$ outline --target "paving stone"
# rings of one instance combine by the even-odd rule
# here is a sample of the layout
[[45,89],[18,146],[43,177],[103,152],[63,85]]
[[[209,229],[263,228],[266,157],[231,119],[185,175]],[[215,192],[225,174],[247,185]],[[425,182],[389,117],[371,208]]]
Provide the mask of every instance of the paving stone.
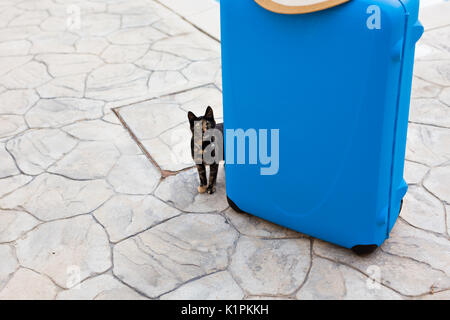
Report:
[[0,242],[10,242],[15,240],[22,236],[26,232],[34,228],[39,222],[39,221],[27,213],[22,211],[8,210],[0,210]]
[[447,235],[449,235],[450,237],[450,205],[446,205],[445,207],[446,211],[446,218],[447,220],[446,219],[447,225]]
[[17,8],[10,6],[14,4],[12,3],[8,4],[10,5],[6,4],[4,9],[2,6],[2,11],[0,14],[1,21],[0,23],[0,27],[3,28],[7,26],[13,19],[19,16],[22,12],[22,11]]
[[410,121],[418,123],[426,124],[444,127],[450,128],[450,107],[447,106],[435,99],[413,99],[411,103],[411,110]]
[[344,264],[357,270],[364,274],[368,275],[378,269],[379,275],[380,283],[406,296],[417,296],[432,292],[449,288],[450,284],[450,277],[443,272],[439,270],[434,269],[428,264],[408,258],[386,253],[381,250],[377,250],[369,256],[359,257],[347,249],[330,244],[319,240],[314,240],[314,253],[321,257],[330,259],[339,263]]
[[121,17],[118,15],[114,15],[105,13],[87,14],[83,13],[81,20],[81,28],[74,30],[77,34],[91,36],[106,36],[112,32],[120,28],[121,21]]
[[244,294],[242,290],[227,271],[222,271],[199,279],[188,283],[167,294],[163,295],[160,299],[164,300],[239,300],[243,298]]
[[147,51],[149,47],[148,45],[129,45],[125,46],[121,45],[110,45],[103,51],[101,57],[109,63],[128,63],[133,62],[138,59],[142,57]]
[[420,297],[420,299],[425,300],[450,300],[450,290],[446,290],[444,291],[438,292]]
[[111,64],[98,68],[88,76],[87,81],[86,96],[91,98],[102,99],[106,101],[124,100],[128,98],[135,98],[139,96],[142,96],[148,93],[147,81],[150,74],[150,71],[145,71],[131,64]]
[[447,60],[440,60],[436,61],[417,61],[414,66],[414,71],[415,75],[429,82],[442,86],[450,86],[450,66]]
[[19,174],[20,173],[16,166],[14,161],[10,154],[6,151],[5,146],[4,144],[0,143],[0,164],[1,162],[0,171],[0,179],[3,178]]
[[220,57],[220,44],[203,34],[197,33],[189,33],[191,34],[181,35],[173,37],[168,37],[155,43],[152,47],[153,50],[171,53],[185,58],[192,61],[206,60]]
[[41,31],[38,27],[34,26],[27,26],[25,27],[14,27],[4,28],[0,30],[0,37],[3,41],[16,40],[23,40],[33,35],[40,33]]
[[74,179],[98,179],[106,177],[116,163],[120,156],[120,153],[116,147],[111,143],[92,141],[82,141],[71,151],[48,169],[48,172],[59,174]]
[[0,115],[0,139],[3,138],[13,136],[17,134],[26,130],[27,126],[22,116],[16,115]]
[[98,57],[94,55],[90,54],[41,54],[36,56],[37,61],[43,61],[48,67],[50,74],[54,77],[67,76],[71,75],[84,74],[92,71],[97,68],[103,64],[102,60]]
[[24,175],[18,175],[7,178],[0,179],[0,198],[1,198],[19,188],[23,186],[32,180],[32,177]]
[[187,116],[186,112],[178,108],[177,104],[165,103],[157,103],[159,102],[150,100],[127,107],[121,108],[119,112],[127,124],[136,135],[138,139],[151,139],[157,137],[163,132],[180,124],[186,122]]
[[104,226],[108,233],[112,242],[117,242],[147,229],[153,226],[180,214],[180,212],[152,196],[141,196],[119,195],[114,197],[107,202],[94,213],[98,221]]
[[91,212],[97,208],[112,196],[113,193],[111,189],[105,182],[100,180],[90,181],[74,181],[60,176],[48,174],[42,174],[35,178],[33,181],[14,192],[4,197],[0,201],[0,207],[4,209],[16,209],[20,207],[42,220],[52,220],[70,217]]
[[225,194],[225,176],[223,168],[220,166],[217,180],[216,191],[215,193],[211,195],[206,193],[202,194],[199,194],[197,188],[199,184],[197,169],[192,169],[178,173],[177,175],[168,177],[163,180],[155,191],[156,196],[166,202],[172,204],[177,208],[186,212],[220,212],[224,210],[228,207]]
[[25,89],[23,90],[9,90],[4,92],[0,94],[0,100],[2,103],[0,106],[0,114],[10,114],[23,115],[39,100],[39,96],[35,92],[34,90]]
[[27,113],[26,118],[28,124],[32,127],[53,127],[66,125],[81,120],[93,119],[100,118],[103,114],[102,109],[104,102],[96,100],[71,98],[59,98],[55,99],[42,99]]
[[439,49],[447,54],[446,58],[450,58],[450,26],[445,26],[447,27],[438,28],[434,30],[430,30],[423,34],[423,35],[420,42],[428,44],[433,46],[434,47]]
[[32,45],[33,44],[29,41],[25,40],[11,40],[13,41],[8,41],[0,43],[0,56],[18,56],[27,55]]
[[450,159],[450,150],[447,145],[450,145],[450,131],[447,129],[415,124],[410,124],[408,131],[408,139],[406,151],[406,159],[409,160],[418,162],[430,166],[435,166],[443,163]]
[[67,30],[67,17],[62,17],[50,16],[42,22],[40,26],[41,30],[46,31],[50,31],[54,32],[56,31],[63,32]]
[[31,61],[26,64],[17,68],[0,78],[0,83],[7,88],[14,89],[25,89],[34,88],[39,86],[51,80],[51,78],[47,71],[46,67],[42,62]]
[[48,53],[71,53],[75,51],[74,44],[78,38],[78,36],[74,34],[70,33],[63,33],[56,31],[52,30],[52,31],[40,33],[29,38],[33,45],[29,53],[35,54]]
[[448,106],[450,106],[450,88],[447,88],[443,89],[439,96],[440,101],[444,103]]
[[410,258],[416,261],[419,261],[429,265],[433,268],[444,272],[450,278],[450,255],[442,253],[450,252],[450,241],[444,236],[437,236],[431,233],[415,228],[400,220],[399,219],[390,234],[390,238],[386,240],[382,247],[383,251],[399,256]]
[[153,27],[162,32],[170,36],[175,36],[193,32],[195,31],[195,27],[194,27],[187,21],[183,20],[176,16],[177,17],[169,17],[158,21],[152,24]]
[[[0,62],[0,75],[3,76],[7,75],[10,72],[19,67],[24,65],[29,62],[32,58],[32,56],[26,56],[5,57],[3,57]],[[0,29],[0,33],[1,35],[1,31]],[[2,39],[1,36],[0,39]]]
[[243,213],[236,213],[233,209],[229,208],[224,213],[227,218],[234,227],[243,235],[251,237],[268,238],[278,239],[289,238],[298,238],[303,237],[303,235],[292,230],[287,229],[251,215]]
[[374,281],[374,277],[370,278],[355,270],[346,266],[324,259],[318,257],[314,257],[311,270],[309,274],[308,279],[296,295],[297,299],[304,300],[393,300],[402,299],[402,296],[390,289]]
[[[114,124],[101,120],[89,120],[75,123],[62,128],[66,132],[75,137],[81,140],[90,141],[105,141],[113,143],[120,152],[121,154],[128,155],[133,155],[142,154],[142,152],[135,142],[134,142],[129,134],[123,127],[121,124]],[[118,118],[113,114],[114,120]]]
[[16,17],[11,22],[8,26],[27,26],[38,25],[43,21],[49,16],[48,12],[41,10],[37,11],[35,11],[25,12]]
[[213,83],[215,82],[218,73],[221,67],[220,59],[212,59],[214,60],[200,61],[194,62],[192,63],[182,71],[185,76],[191,81],[198,84]]
[[0,290],[2,289],[9,279],[10,276],[15,272],[18,267],[18,263],[15,257],[12,246],[6,245],[0,245],[0,261],[3,261],[0,265]]
[[56,78],[41,86],[36,89],[39,94],[41,98],[67,97],[72,97],[81,98],[84,96],[85,82],[86,76],[83,74],[80,75],[64,77],[60,77]]
[[404,173],[405,180],[409,185],[416,184],[420,184],[423,179],[424,175],[430,170],[427,166],[417,163],[406,160],[405,162]]
[[78,286],[74,288],[59,292],[57,296],[57,300],[140,300],[145,298],[134,291],[114,278],[113,276],[104,274],[87,280],[83,282]]
[[139,27],[135,28],[129,28],[120,30],[113,33],[108,36],[108,39],[111,43],[119,45],[137,45],[148,44],[152,43],[157,40],[164,38],[165,36],[164,34],[152,27]]
[[174,172],[195,166],[191,156],[190,143],[191,132],[188,123],[185,123],[174,128],[166,132],[159,137],[153,139],[141,141],[145,148],[150,154],[152,157],[158,164],[162,170],[174,171]]
[[187,78],[177,71],[154,71],[151,75],[148,81],[148,85],[149,93],[155,96],[171,93],[196,85],[198,83],[190,83]]
[[419,186],[410,186],[408,191],[405,197],[401,214],[401,217],[414,226],[423,229],[441,233],[445,232],[445,215],[444,208],[440,200],[435,197]]
[[437,96],[441,91],[441,87],[423,80],[419,78],[415,77],[413,77],[412,88],[412,98],[433,98]]
[[131,2],[125,1],[126,2],[119,1],[115,3],[108,4],[108,12],[119,14],[126,16],[128,15],[147,14],[153,13],[160,17],[164,17],[170,15],[175,15],[170,12],[160,4],[153,1],[136,0]]
[[[190,90],[172,96],[173,100],[180,104],[180,108],[186,111],[186,112],[191,111],[197,115],[204,115],[207,106],[211,106],[214,112],[214,116],[216,120],[223,118],[222,93],[215,87],[211,85],[210,85]],[[217,122],[221,122],[220,120]]]
[[[29,233],[24,238],[17,241],[17,256],[22,266],[30,268],[51,277],[59,286],[66,288],[74,286],[81,281],[98,273],[102,273],[111,267],[111,251],[107,236],[103,228],[95,222],[93,218],[89,216],[81,216],[68,219],[60,220],[39,225],[36,229]],[[79,268],[79,274],[75,276],[70,272],[75,267]]]
[[31,175],[37,175],[44,172],[52,165],[75,147],[78,141],[67,134],[57,129],[44,129],[38,130],[32,129],[19,136],[8,141],[7,148],[16,160],[17,164],[24,173]]
[[310,264],[310,240],[306,239],[275,240],[259,239],[251,238],[243,236],[239,240],[229,268],[238,284],[251,295],[287,295],[293,293],[303,282],[307,274]]
[[109,183],[114,187],[115,191],[120,193],[144,195],[152,193],[157,185],[161,177],[160,173],[150,162],[144,155],[138,155],[136,156],[122,156],[112,169],[107,178]]
[[172,219],[149,230],[135,237],[126,240],[114,246],[114,274],[131,286],[143,292],[150,297],[157,297],[176,288],[186,281],[225,269],[228,264],[233,245],[237,237],[236,233],[222,216],[210,214],[198,215],[188,214]]
[[432,169],[427,177],[425,178],[424,183],[425,188],[428,190],[440,199],[446,202],[446,203],[450,203],[450,165],[445,165],[447,166],[437,167]]
[[54,285],[50,279],[32,270],[21,268],[14,275],[4,288],[0,292],[0,300],[49,300],[54,299],[59,289]]
[[108,41],[101,37],[92,37],[88,36],[90,37],[84,37],[79,39],[75,44],[75,45],[77,52],[81,53],[100,54],[108,45]]
[[[140,12],[142,13],[122,15],[122,28],[142,27],[147,26],[154,25],[155,22],[161,19],[159,15],[154,12],[144,13]],[[157,28],[160,31],[159,29]]]
[[176,70],[180,70],[187,66],[191,62],[183,57],[168,53],[149,50],[143,57],[136,61],[136,65],[140,66],[142,68],[153,71],[161,71]]

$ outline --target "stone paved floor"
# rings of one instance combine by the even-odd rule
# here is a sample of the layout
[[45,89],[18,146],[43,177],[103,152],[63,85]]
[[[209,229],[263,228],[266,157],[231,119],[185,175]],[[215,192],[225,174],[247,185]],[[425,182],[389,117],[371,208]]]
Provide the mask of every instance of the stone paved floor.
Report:
[[[220,44],[157,1],[149,0],[124,1],[0,0],[0,299],[175,299],[179,298],[250,299],[265,297],[290,299],[333,298],[341,299],[364,298],[371,299],[450,298],[450,26],[437,26],[425,33],[417,52],[405,175],[410,186],[401,216],[389,239],[375,254],[361,259],[349,251],[245,215],[234,213],[226,204],[223,169],[220,173],[217,193],[212,196],[196,194],[196,175],[189,159],[183,158],[186,146],[184,133],[187,108],[200,111],[208,103],[214,105],[217,117],[221,118]],[[81,7],[81,28],[67,24],[67,14],[75,12]],[[134,133],[139,145],[132,139],[124,124]]]

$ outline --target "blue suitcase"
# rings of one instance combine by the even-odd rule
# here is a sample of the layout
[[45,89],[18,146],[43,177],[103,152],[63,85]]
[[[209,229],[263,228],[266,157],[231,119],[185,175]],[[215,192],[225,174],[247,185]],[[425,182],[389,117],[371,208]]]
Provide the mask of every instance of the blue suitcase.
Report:
[[[232,207],[297,231],[349,248],[371,250],[381,245],[388,236],[398,216],[407,187],[403,177],[404,162],[415,44],[424,30],[418,19],[419,0],[221,0],[221,25],[224,122],[226,150],[226,162],[225,167],[227,196]],[[255,138],[250,131],[261,133],[265,128],[268,137],[278,129],[278,140],[269,140],[268,151],[278,142],[279,165],[276,174],[262,174],[267,161],[252,161],[250,146]],[[237,129],[244,130],[245,162],[235,160],[239,145]]]

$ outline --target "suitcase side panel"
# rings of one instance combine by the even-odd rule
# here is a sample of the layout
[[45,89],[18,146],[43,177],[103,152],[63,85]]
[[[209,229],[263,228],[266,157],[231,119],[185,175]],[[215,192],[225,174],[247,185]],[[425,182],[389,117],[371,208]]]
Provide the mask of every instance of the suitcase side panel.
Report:
[[[227,194],[240,208],[263,218],[313,236],[348,247],[360,244],[381,244],[385,238],[391,176],[393,136],[401,62],[392,60],[392,50],[404,34],[404,10],[397,0],[372,1],[354,0],[344,5],[317,13],[303,15],[302,19],[275,14],[254,6],[253,1],[221,0],[224,119],[225,129],[242,128],[280,128],[280,170],[277,176],[260,176],[259,167],[244,165],[226,165]],[[366,31],[366,8],[375,3],[382,8],[385,29],[379,33]],[[316,51],[301,45],[312,43]],[[308,59],[308,63],[297,62],[298,57]],[[320,64],[316,63],[320,58],[329,59]],[[276,34],[281,30],[287,30],[287,34]],[[289,137],[289,132],[294,132],[294,137]]]
[[423,33],[423,27],[418,20],[419,4],[419,0],[400,0],[405,8],[407,16],[407,24],[405,34],[405,38],[403,50],[402,65],[399,93],[398,110],[396,123],[395,140],[393,151],[394,159],[393,158],[392,181],[388,229],[387,232],[389,233],[393,227],[398,217],[402,200],[407,191],[408,187],[403,176],[404,172],[405,152],[406,147],[409,112],[413,71],[415,49],[415,45]]

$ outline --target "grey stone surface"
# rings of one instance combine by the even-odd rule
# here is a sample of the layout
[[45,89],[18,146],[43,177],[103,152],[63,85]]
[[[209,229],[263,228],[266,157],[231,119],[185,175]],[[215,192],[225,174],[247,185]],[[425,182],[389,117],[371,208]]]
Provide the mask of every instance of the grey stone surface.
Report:
[[408,139],[406,151],[406,159],[424,164],[430,166],[435,166],[444,163],[450,159],[450,150],[447,145],[450,145],[450,133],[449,129],[430,126],[415,124],[410,123],[408,131]]
[[84,141],[78,144],[75,148],[68,153],[60,160],[53,165],[48,170],[49,172],[59,174],[74,179],[83,179],[81,180],[97,179],[106,177],[118,160],[121,154],[114,144],[108,142]]
[[13,210],[0,210],[0,242],[10,242],[16,240],[20,237],[25,233],[32,229],[39,224],[38,220],[26,212]]
[[58,289],[49,278],[29,269],[20,268],[13,276],[0,293],[0,300],[49,300],[54,299],[57,293]]
[[108,233],[112,242],[117,242],[131,236],[143,231],[157,224],[159,224],[180,214],[180,211],[169,206],[153,196],[131,196],[119,195],[114,197],[107,202],[94,213],[98,221],[104,226]]
[[450,203],[450,164],[440,167],[436,167],[431,170],[429,174],[424,181],[424,187],[428,190],[434,195],[447,203]]
[[390,289],[376,282],[375,277],[371,278],[358,271],[346,266],[323,258],[315,257],[312,263],[312,267],[308,279],[296,295],[296,299],[305,300],[395,300],[402,299],[402,296]]
[[130,194],[149,194],[153,192],[159,181],[161,176],[160,172],[154,167],[144,155],[138,155],[136,156],[122,156],[110,172],[108,176],[108,181],[114,188],[116,192]]
[[199,279],[188,283],[167,294],[163,295],[160,299],[165,300],[183,300],[187,299],[198,300],[238,300],[244,298],[244,293],[241,288],[237,285],[235,281],[227,271],[222,271]]
[[286,295],[291,294],[297,290],[306,278],[310,265],[310,240],[306,239],[276,240],[257,239],[244,236],[240,238],[236,248],[236,252],[233,256],[230,266],[230,270],[239,285],[251,295]]
[[450,278],[447,274],[440,270],[435,269],[428,264],[406,257],[402,257],[378,250],[369,256],[363,257],[359,257],[344,248],[341,248],[315,239],[313,249],[315,255],[332,260],[338,263],[347,265],[366,275],[372,274],[374,270],[378,270],[379,274],[379,282],[385,286],[394,290],[405,296],[417,296],[450,288]]
[[[98,273],[102,273],[111,267],[111,250],[106,233],[102,227],[96,223],[92,217],[84,215],[82,216],[41,224],[36,229],[17,241],[17,256],[21,265],[46,275],[61,287],[66,288],[70,288],[76,285],[81,281]],[[80,273],[74,275],[72,270],[76,270]]]
[[23,208],[41,220],[51,220],[70,217],[91,212],[96,209],[112,196],[113,192],[109,186],[103,180],[83,181],[79,181],[71,180],[57,175],[43,174],[37,177],[31,182],[14,192],[0,199],[0,208],[7,209],[14,209]]
[[225,195],[225,190],[224,171],[222,167],[219,167],[216,189],[215,193],[211,195],[207,194],[199,194],[197,188],[199,184],[197,171],[195,168],[185,171],[183,171],[176,175],[165,178],[159,185],[155,192],[155,195],[164,201],[172,204],[179,209],[186,212],[219,212],[225,210],[228,206]]
[[73,123],[73,122],[81,120],[94,119],[102,116],[102,108],[104,104],[102,101],[86,99],[66,98],[59,98],[57,99],[42,99],[27,113],[26,118],[28,124],[32,127],[57,127]]
[[43,129],[41,130],[29,130],[22,135],[20,135],[8,141],[7,145],[6,145],[9,151],[14,157],[21,171],[27,174],[36,175],[44,172],[52,165],[73,149],[77,144],[76,140],[60,130],[56,129]]
[[140,295],[110,275],[105,274],[84,281],[74,288],[59,292],[57,296],[57,300],[140,300],[145,298]]
[[420,184],[423,179],[425,175],[429,170],[429,168],[425,165],[409,161],[405,161],[404,174],[405,181],[410,185],[415,184]]
[[3,243],[0,247],[0,258],[2,262],[0,265],[0,292],[5,285],[18,267],[18,262],[14,254],[14,250],[12,246],[8,245],[3,245]]
[[292,238],[299,238],[303,236],[303,235],[294,231],[287,229],[251,215],[243,213],[236,213],[233,209],[229,208],[224,213],[224,214],[232,225],[243,235],[253,237],[264,238],[266,239],[271,238],[275,239]]
[[0,143],[0,161],[1,165],[0,170],[0,178],[10,177],[11,176],[16,175],[20,173],[10,153],[5,149],[5,145]]
[[114,247],[114,274],[122,280],[153,298],[173,290],[185,282],[192,279],[227,268],[234,243],[237,238],[237,234],[221,216],[212,214],[194,215],[190,214],[181,216],[170,220],[147,231],[135,237],[125,240]]
[[401,217],[403,218],[411,224],[417,227],[439,233],[445,232],[445,214],[444,207],[440,200],[428,192],[424,188],[417,186],[410,186],[408,191],[404,199],[403,207],[401,213]]

